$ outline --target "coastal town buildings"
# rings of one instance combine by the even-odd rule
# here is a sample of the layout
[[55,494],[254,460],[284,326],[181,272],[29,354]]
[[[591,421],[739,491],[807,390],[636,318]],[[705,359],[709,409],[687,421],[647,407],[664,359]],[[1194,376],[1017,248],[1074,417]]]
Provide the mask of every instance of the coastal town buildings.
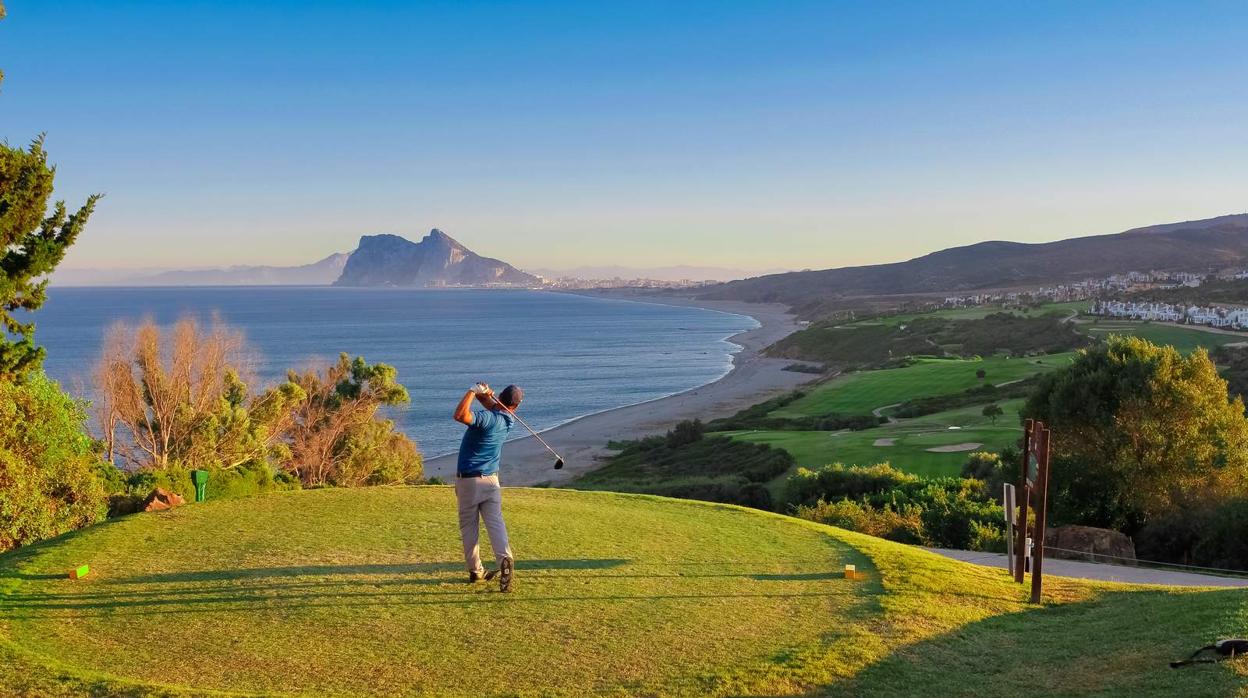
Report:
[[1089,311],[1091,315],[1138,320],[1182,323],[1230,329],[1248,329],[1248,308],[1216,306],[1185,306],[1178,304],[1106,300],[1094,302]]

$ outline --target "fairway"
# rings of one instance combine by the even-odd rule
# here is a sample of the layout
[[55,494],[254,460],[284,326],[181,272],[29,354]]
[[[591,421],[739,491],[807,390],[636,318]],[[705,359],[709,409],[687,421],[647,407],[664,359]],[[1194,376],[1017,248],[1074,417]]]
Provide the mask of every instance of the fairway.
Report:
[[[874,409],[912,399],[957,393],[984,383],[1000,384],[1029,377],[1067,365],[1073,360],[1075,353],[1062,353],[1037,357],[1017,358],[991,357],[980,360],[940,359],[918,359],[911,365],[901,368],[857,372],[832,380],[813,389],[804,397],[771,414],[778,417],[818,416],[832,413],[849,414],[870,414]],[[977,378],[976,372],[982,369],[987,374],[982,382]]]
[[[1168,591],[1049,579],[1050,604],[1034,608],[1002,571],[960,563],[900,545],[794,519],[733,507],[640,496],[549,490],[508,490],[506,505],[519,558],[515,593],[461,584],[451,490],[447,487],[311,491],[188,506],[171,512],[131,516],[0,557],[0,692],[7,694],[125,696],[202,694],[421,695],[798,695],[806,692],[889,696],[913,691],[1015,693],[1023,676],[1042,677],[1048,691],[1070,694],[1105,688],[1136,695],[1225,694],[1245,685],[1234,664],[1172,672],[1165,663],[1216,637],[1235,635],[1248,597],[1243,591]],[[79,583],[64,578],[65,568],[89,562],[93,574]],[[868,573],[865,581],[849,582],[836,572],[849,561]]]
[[[958,476],[970,453],[979,450],[997,451],[1017,441],[1021,434],[1018,417],[1023,400],[999,403],[1005,413],[994,424],[981,414],[982,406],[947,411],[862,431],[766,431],[728,432],[731,437],[784,449],[792,455],[799,466],[813,468],[832,463],[851,465],[869,465],[886,462],[901,470],[927,477]],[[956,452],[932,452],[927,449],[953,446],[980,442],[980,447]],[[877,445],[877,442],[892,442],[888,445]]]
[[1248,333],[1238,334],[1226,334],[1167,324],[1124,321],[1106,319],[1096,323],[1080,323],[1079,330],[1101,340],[1113,334],[1141,337],[1159,345],[1171,345],[1184,354],[1190,353],[1200,346],[1209,350],[1227,344],[1248,342]]

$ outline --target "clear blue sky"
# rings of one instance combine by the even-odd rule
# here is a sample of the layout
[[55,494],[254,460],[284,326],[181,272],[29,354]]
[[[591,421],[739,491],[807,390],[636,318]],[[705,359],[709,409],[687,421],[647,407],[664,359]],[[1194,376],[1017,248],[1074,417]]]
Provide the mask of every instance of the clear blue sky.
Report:
[[7,0],[8,19],[0,23],[0,137],[17,144],[44,130],[58,170],[58,194],[76,202],[93,190],[108,195],[67,265],[78,268],[305,262],[353,246],[359,234],[387,231],[417,237],[438,226],[477,250],[525,266],[709,264],[743,267],[825,267],[894,260],[983,239],[1040,241],[1248,210],[1248,2],[1047,2],[317,2]]

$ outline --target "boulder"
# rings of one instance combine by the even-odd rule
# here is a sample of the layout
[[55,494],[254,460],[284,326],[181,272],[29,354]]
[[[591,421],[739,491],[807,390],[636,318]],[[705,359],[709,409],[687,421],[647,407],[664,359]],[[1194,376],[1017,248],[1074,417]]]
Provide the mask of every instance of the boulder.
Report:
[[1078,525],[1069,525],[1047,529],[1045,537],[1046,557],[1129,564],[1136,558],[1134,544],[1131,538],[1120,532],[1112,530]]
[[184,498],[178,494],[158,487],[145,499],[141,510],[146,512],[166,510],[185,504]]

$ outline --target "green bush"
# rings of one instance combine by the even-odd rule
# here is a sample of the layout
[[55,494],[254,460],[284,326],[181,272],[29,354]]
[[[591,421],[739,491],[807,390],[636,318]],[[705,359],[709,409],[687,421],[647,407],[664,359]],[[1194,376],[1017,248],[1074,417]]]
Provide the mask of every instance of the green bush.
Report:
[[1149,523],[1134,538],[1138,558],[1226,569],[1248,570],[1248,498],[1240,497],[1225,502],[1215,507],[1187,509]]
[[[116,476],[109,478],[106,491],[110,493],[108,515],[114,517],[139,511],[143,503],[157,487],[180,495],[189,503],[195,501],[195,489],[190,469],[175,465],[166,469],[144,468],[129,473],[107,466]],[[255,495],[273,491],[299,489],[301,485],[298,479],[282,471],[276,471],[266,463],[247,463],[231,470],[211,469],[206,490],[206,500],[230,499]]]
[[923,490],[920,503],[914,505],[921,507],[924,534],[928,544],[940,547],[960,549],[977,549],[971,546],[974,540],[983,538],[983,528],[995,528],[999,531],[1004,526],[1004,517],[1001,507],[994,502],[984,500],[973,493],[973,488],[955,493],[944,487],[934,485]]
[[705,427],[699,419],[693,420],[685,420],[679,423],[665,435],[666,443],[669,448],[675,449],[685,445],[694,443],[702,439],[705,431]]
[[339,473],[328,483],[334,486],[417,484],[423,482],[423,458],[415,444],[400,432],[395,431],[391,420],[374,419],[358,426],[345,440]]
[[792,506],[812,505],[819,500],[831,501],[844,498],[858,499],[901,490],[918,484],[922,481],[918,476],[898,470],[885,463],[871,466],[847,466],[837,463],[814,470],[801,468],[788,479],[786,491],[788,503]]
[[820,501],[811,506],[800,506],[794,514],[798,517],[906,544],[924,544],[923,525],[919,511],[911,506],[898,511],[889,506],[878,509],[868,504],[843,499],[831,503]]
[[1007,446],[1000,454],[983,451],[971,453],[961,472],[961,477],[983,482],[987,495],[999,501],[1003,495],[1003,483],[1014,482],[1018,475],[1017,470],[1021,454],[1015,446]]
[[1003,541],[1004,516],[1001,506],[990,498],[984,482],[974,479],[945,478],[923,479],[882,464],[866,467],[848,467],[834,463],[815,471],[802,469],[789,478],[787,491],[789,507],[799,516],[892,539],[940,547],[978,550],[999,548]]
[[85,430],[86,415],[83,405],[62,392],[59,386],[40,372],[31,372],[21,384],[0,379],[0,552],[52,537],[93,523],[103,518],[107,510],[106,495],[102,480],[107,471],[102,470],[94,445]]
[[1001,527],[982,523],[978,521],[972,521],[970,539],[966,549],[971,550],[989,552],[1003,552],[1007,550],[1005,538],[1005,530]]

